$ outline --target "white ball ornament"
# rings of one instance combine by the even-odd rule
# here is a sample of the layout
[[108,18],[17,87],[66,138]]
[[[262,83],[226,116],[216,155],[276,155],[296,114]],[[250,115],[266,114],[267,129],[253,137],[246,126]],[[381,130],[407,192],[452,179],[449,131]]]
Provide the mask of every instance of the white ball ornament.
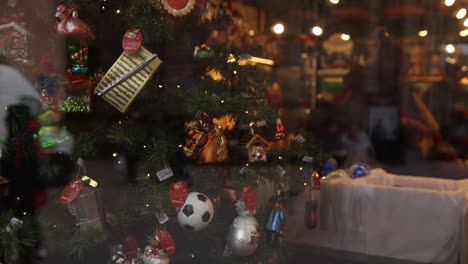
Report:
[[193,231],[198,231],[203,229],[207,227],[211,221],[214,215],[214,210],[213,205],[210,199],[205,195],[201,193],[195,192],[190,192],[184,204],[180,209],[177,215],[177,218],[180,226],[186,230]]

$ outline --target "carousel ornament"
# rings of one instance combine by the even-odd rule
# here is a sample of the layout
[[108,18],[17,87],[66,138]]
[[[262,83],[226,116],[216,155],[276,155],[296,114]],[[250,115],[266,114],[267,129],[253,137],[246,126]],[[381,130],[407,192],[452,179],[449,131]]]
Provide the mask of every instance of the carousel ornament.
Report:
[[185,144],[183,151],[186,158],[197,161],[199,163],[214,163],[223,161],[227,159],[227,140],[220,127],[214,124],[213,120],[209,116],[209,115],[203,112],[196,115],[197,119],[185,123],[185,129],[186,135]]

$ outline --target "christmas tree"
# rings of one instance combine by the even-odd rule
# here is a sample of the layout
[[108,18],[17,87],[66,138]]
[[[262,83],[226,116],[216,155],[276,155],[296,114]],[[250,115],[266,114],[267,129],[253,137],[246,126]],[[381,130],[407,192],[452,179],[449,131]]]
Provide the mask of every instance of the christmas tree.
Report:
[[[70,158],[88,161],[105,156],[124,162],[129,183],[118,197],[110,203],[102,203],[96,197],[98,219],[60,224],[55,219],[41,219],[49,226],[43,232],[48,240],[58,242],[60,250],[70,257],[70,262],[93,263],[96,252],[108,251],[107,260],[119,263],[143,257],[146,264],[169,259],[177,264],[195,261],[214,263],[240,262],[245,263],[281,262],[283,257],[280,243],[285,221],[285,201],[295,183],[299,191],[310,182],[311,171],[318,163],[311,164],[308,155],[315,156],[314,162],[322,161],[309,136],[287,136],[278,111],[268,104],[266,92],[270,85],[272,59],[276,54],[268,38],[246,26],[241,14],[234,10],[230,1],[171,1],[167,0],[101,1],[63,1],[57,4],[55,29],[65,40],[67,52],[67,72],[60,87],[67,94],[58,101],[48,89],[42,89],[42,100],[47,110],[64,111],[64,122],[75,137],[74,151]],[[72,194],[63,193],[61,199],[79,219],[80,207],[75,202],[86,192],[99,197],[98,188],[107,189],[87,174],[81,163],[74,179],[67,187]],[[255,189],[269,185],[270,200],[261,206],[256,204]],[[285,172],[284,164],[296,164],[297,171]],[[250,232],[241,240],[237,235],[245,231]]]

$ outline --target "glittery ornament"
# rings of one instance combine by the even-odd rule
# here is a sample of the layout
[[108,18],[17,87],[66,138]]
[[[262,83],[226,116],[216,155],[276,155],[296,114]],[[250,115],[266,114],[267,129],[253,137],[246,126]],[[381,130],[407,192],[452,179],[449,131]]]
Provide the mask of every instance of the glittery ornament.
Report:
[[258,246],[259,235],[258,230],[258,224],[256,220],[253,216],[237,216],[234,220],[230,227],[227,237],[227,246],[233,256],[248,256],[253,254],[256,250]]
[[78,18],[77,10],[77,6],[67,6],[62,4],[57,7],[55,15],[59,22],[56,22],[55,27],[56,32],[60,35],[74,38],[79,40],[90,39],[94,39],[95,37],[89,26],[84,22]]
[[169,264],[170,260],[169,255],[165,253],[163,249],[158,245],[151,245],[146,247],[143,256],[143,263],[146,264]]
[[362,163],[355,163],[350,167],[349,172],[350,177],[354,179],[355,178],[363,177],[369,174],[369,170],[368,166]]

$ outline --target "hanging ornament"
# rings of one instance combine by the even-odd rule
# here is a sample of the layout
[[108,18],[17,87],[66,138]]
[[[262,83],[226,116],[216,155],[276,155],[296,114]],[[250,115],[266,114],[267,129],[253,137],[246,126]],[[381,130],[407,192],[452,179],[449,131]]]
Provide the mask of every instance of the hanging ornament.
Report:
[[146,264],[169,264],[170,260],[169,256],[162,248],[159,244],[155,244],[157,245],[150,245],[146,247],[143,256],[143,263]]
[[69,46],[68,44],[69,60],[72,65],[71,72],[74,74],[86,74],[88,71],[88,47],[75,44],[70,44]]
[[281,140],[286,138],[285,132],[285,128],[280,118],[277,118],[276,123],[276,130],[275,137],[274,135],[275,140]]
[[163,6],[166,11],[174,16],[184,16],[190,13],[194,7],[195,5],[195,0],[161,0],[161,2]]
[[349,172],[350,177],[354,179],[355,178],[363,177],[368,175],[369,173],[369,168],[366,164],[360,163],[355,163],[350,167]]
[[256,198],[255,189],[252,187],[248,185],[246,185],[242,188],[241,195],[242,199],[245,204],[246,209],[250,212],[251,215],[254,215],[256,212]]
[[117,60],[107,72],[95,89],[94,93],[100,96],[118,110],[123,113],[127,111],[129,107],[136,97],[151,79],[162,63],[157,54],[152,53],[143,47],[141,47],[136,54],[128,54],[127,52],[123,52]]
[[326,176],[333,171],[337,169],[337,163],[336,159],[332,158],[331,158],[327,160],[322,166],[320,173],[321,176]]
[[228,28],[233,22],[232,9],[232,5],[231,0],[222,0],[218,5],[216,9],[215,10],[214,15],[212,21],[212,23],[215,29],[221,31],[226,31]]
[[0,19],[0,55],[4,56],[8,59],[17,62],[22,63],[26,63],[30,62],[29,41],[32,34],[25,28],[23,24],[16,20],[21,19],[17,16],[12,16],[11,18],[5,19]]
[[187,199],[188,195],[188,189],[187,184],[183,181],[179,181],[171,183],[170,188],[169,194],[170,200],[173,206],[178,209],[182,207]]
[[227,237],[227,241],[226,246],[230,253],[234,256],[241,256],[243,257],[251,255],[255,252],[258,246],[259,239],[258,224],[254,216],[237,216],[234,220],[230,227]]
[[186,135],[185,144],[183,151],[186,158],[197,161],[199,163],[214,163],[223,161],[227,159],[227,139],[222,130],[219,126],[215,125],[209,115],[203,112],[199,112],[196,116],[197,119],[185,123],[185,127]]
[[158,228],[157,231],[157,236],[161,245],[162,249],[170,255],[172,255],[176,253],[176,248],[175,243],[171,235],[166,228]]
[[129,54],[133,54],[137,52],[141,48],[142,42],[142,35],[140,30],[135,28],[131,29],[129,29],[124,35],[122,41],[122,46],[125,51]]
[[318,192],[320,188],[320,178],[318,173],[317,170],[314,170],[310,178],[309,189],[309,193],[307,201],[305,203],[305,209],[304,218],[306,226],[310,229],[316,228],[318,224]]
[[258,134],[251,136],[250,140],[245,144],[245,148],[247,153],[247,159],[249,163],[262,162],[263,160],[263,162],[267,161],[267,152],[269,148],[269,147],[268,143],[265,138]]
[[177,216],[178,221],[180,226],[186,230],[193,231],[198,231],[203,229],[207,227],[213,218],[214,214],[214,210],[213,205],[211,201],[206,195],[196,192],[190,192],[182,208],[178,211]]
[[64,36],[74,38],[80,40],[91,39],[95,39],[95,37],[89,26],[84,22],[78,18],[77,6],[69,6],[61,4],[57,7],[55,15],[58,20],[55,24],[55,29],[58,34]]
[[284,198],[280,195],[280,191],[278,191],[276,196],[271,199],[270,202],[272,205],[266,224],[265,229],[266,241],[268,245],[273,246],[279,246],[280,239],[283,235],[285,226],[285,218],[286,214],[285,211]]
[[215,55],[214,51],[206,44],[202,44],[201,46],[196,46],[194,52],[194,60],[197,61],[202,61],[204,60],[213,58]]

